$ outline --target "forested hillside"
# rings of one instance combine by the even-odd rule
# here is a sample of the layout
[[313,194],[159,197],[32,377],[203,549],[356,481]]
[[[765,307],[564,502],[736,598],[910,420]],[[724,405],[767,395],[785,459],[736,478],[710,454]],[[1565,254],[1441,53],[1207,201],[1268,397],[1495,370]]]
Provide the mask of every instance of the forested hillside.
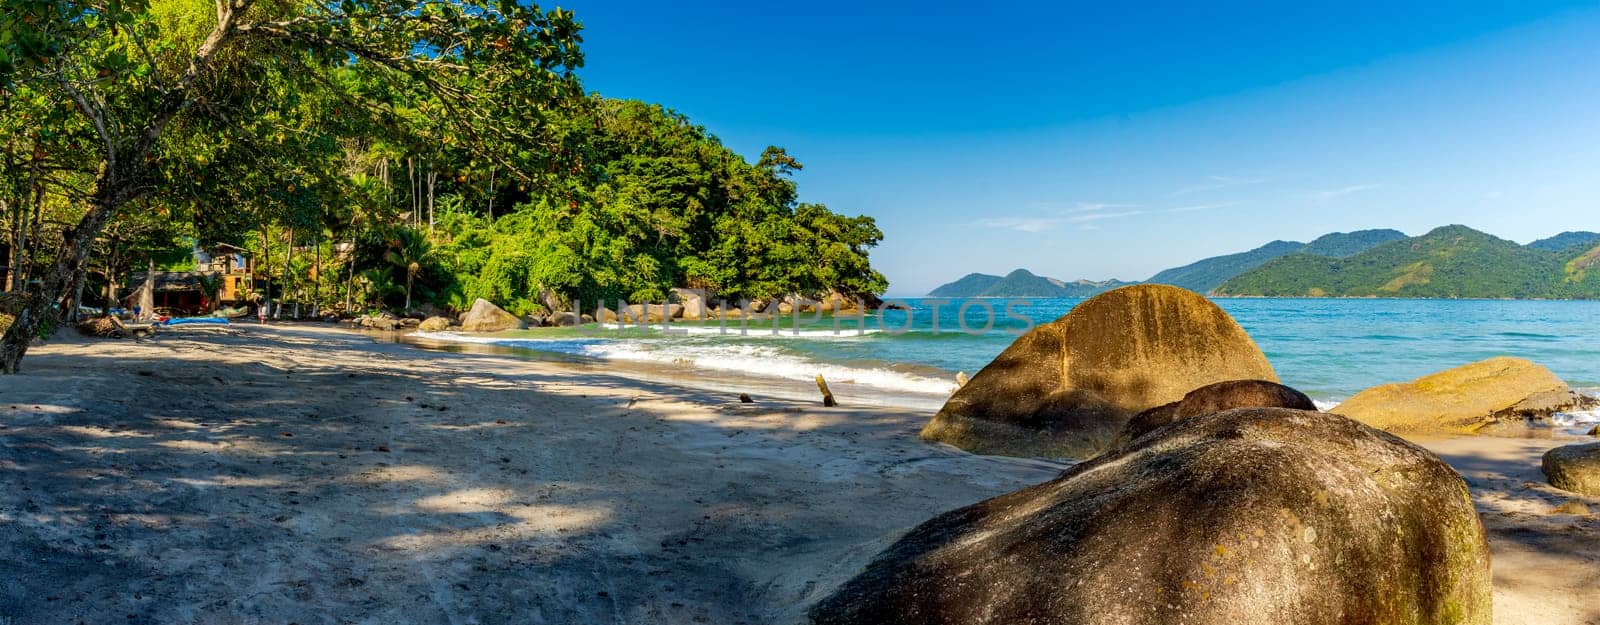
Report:
[[0,40],[0,220],[6,280],[0,303],[0,371],[13,371],[32,337],[78,315],[79,308],[118,306],[136,270],[193,268],[190,250],[221,244],[241,246],[254,261],[253,306],[295,302],[294,310],[349,313],[430,305],[460,309],[482,296],[518,313],[600,298],[664,299],[671,287],[701,287],[728,298],[875,294],[887,287],[867,256],[883,235],[871,218],[847,216],[802,199],[791,176],[802,164],[779,147],[743,156],[721,144],[711,132],[663,106],[584,92],[581,24],[573,12],[521,3],[424,3],[384,0],[363,3],[143,0],[109,6],[45,0],[6,4]]
[[1600,261],[1600,249],[1568,248],[1561,252],[1525,246],[1459,225],[1440,227],[1422,236],[1388,243],[1344,259],[1296,254],[1277,259],[1226,282],[1215,291],[1220,295],[1296,296],[1364,296],[1458,298],[1600,298],[1600,274],[1593,270]]

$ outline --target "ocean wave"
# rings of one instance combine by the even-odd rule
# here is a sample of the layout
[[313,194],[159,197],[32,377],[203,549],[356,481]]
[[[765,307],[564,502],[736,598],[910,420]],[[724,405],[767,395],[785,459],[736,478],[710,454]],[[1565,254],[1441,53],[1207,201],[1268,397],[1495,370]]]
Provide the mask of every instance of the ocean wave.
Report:
[[746,375],[808,381],[820,373],[832,384],[852,384],[892,391],[941,396],[947,396],[958,387],[953,381],[879,367],[855,366],[825,363],[787,352],[772,345],[754,345],[734,343],[717,343],[698,338],[685,341],[664,341],[657,339],[560,338],[520,338],[474,335],[451,332],[418,332],[415,336],[443,341],[504,346],[593,358],[601,360],[639,362]]
[[1340,404],[1343,400],[1327,400],[1313,399],[1312,401],[1315,407],[1320,411],[1326,412],[1331,410]]
[[585,355],[603,359],[666,364],[706,370],[807,381],[821,373],[831,384],[853,384],[888,390],[933,395],[948,395],[958,387],[954,382],[885,368],[859,367],[824,363],[782,351],[769,346],[730,344],[674,345],[647,344],[634,341],[614,341],[587,346]]
[[1564,427],[1570,427],[1591,424],[1600,424],[1600,410],[1588,410],[1584,411],[1560,412],[1552,414],[1550,419],[1553,424]]
[[664,332],[661,323],[641,327],[635,324],[620,325],[613,323],[601,324],[601,328],[608,332],[627,331],[643,331],[659,333],[665,336],[673,335],[682,336],[723,336],[745,338],[795,338],[814,339],[849,338],[879,334],[884,330],[873,328],[858,329],[849,325],[845,325],[838,329],[830,328],[808,328],[797,330],[780,327],[775,334],[770,324],[759,325],[751,324],[745,327],[742,334],[739,324],[731,320],[727,326],[708,325],[670,324]]

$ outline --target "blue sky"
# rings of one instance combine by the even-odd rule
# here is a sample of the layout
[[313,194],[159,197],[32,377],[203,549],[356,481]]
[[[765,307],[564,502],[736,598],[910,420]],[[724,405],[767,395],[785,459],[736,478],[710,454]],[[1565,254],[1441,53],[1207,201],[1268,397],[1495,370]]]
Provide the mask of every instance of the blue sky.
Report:
[[749,158],[769,144],[784,146],[807,166],[798,176],[803,200],[877,218],[887,237],[872,256],[896,295],[915,295],[972,271],[1003,273],[1020,266],[1053,277],[1143,279],[1161,269],[1282,239],[1306,240],[1327,232],[1391,226],[1415,235],[1442,224],[1461,223],[1521,242],[1572,229],[1600,230],[1600,10],[1593,2],[1243,3],[1227,8],[1186,3],[1145,3],[1137,7],[1042,3],[660,3],[584,0],[564,3],[585,25],[585,85],[606,95],[655,101],[685,113]]

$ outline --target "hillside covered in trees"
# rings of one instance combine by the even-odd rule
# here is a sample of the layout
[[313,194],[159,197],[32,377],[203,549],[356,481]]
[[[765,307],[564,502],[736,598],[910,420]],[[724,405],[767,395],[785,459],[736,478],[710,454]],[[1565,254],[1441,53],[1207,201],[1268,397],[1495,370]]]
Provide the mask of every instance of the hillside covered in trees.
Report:
[[1024,269],[1017,269],[1003,277],[978,273],[969,274],[956,281],[937,287],[928,294],[933,297],[1049,297],[1053,298],[1072,297],[1089,297],[1105,291],[1129,284],[1118,280],[1092,281],[1081,279],[1068,282],[1054,278],[1038,276]]
[[1300,297],[1304,296],[1468,298],[1600,298],[1600,238],[1588,233],[1568,233],[1524,246],[1461,225],[1442,226],[1421,236],[1387,243],[1343,259],[1296,253],[1270,261],[1219,286],[1214,293],[1222,295]]
[[516,3],[421,3],[393,0],[357,3],[155,0],[103,4],[45,0],[8,4],[0,24],[0,221],[6,281],[0,303],[0,371],[14,371],[31,338],[87,308],[118,307],[135,271],[193,269],[191,250],[222,244],[244,248],[258,277],[248,285],[254,305],[295,303],[294,310],[351,313],[422,306],[462,309],[481,296],[519,314],[611,297],[662,301],[673,287],[704,288],[726,299],[875,294],[887,287],[867,256],[883,235],[871,217],[843,215],[803,200],[792,177],[802,164],[778,146],[748,157],[731,151],[706,129],[663,106],[584,92],[581,23],[572,12]]
[[1179,286],[1201,293],[1208,293],[1230,279],[1256,268],[1274,259],[1298,253],[1315,256],[1335,258],[1347,257],[1385,243],[1406,238],[1404,233],[1390,229],[1376,229],[1341,233],[1328,233],[1308,243],[1278,240],[1249,251],[1203,259],[1187,265],[1160,271],[1146,282]]

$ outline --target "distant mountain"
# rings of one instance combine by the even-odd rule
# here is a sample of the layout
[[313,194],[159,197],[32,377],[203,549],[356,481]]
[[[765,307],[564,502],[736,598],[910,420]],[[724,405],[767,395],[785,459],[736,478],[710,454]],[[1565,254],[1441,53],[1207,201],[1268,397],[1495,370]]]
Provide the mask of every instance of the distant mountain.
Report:
[[976,297],[1004,278],[999,276],[977,273],[971,273],[955,281],[940,286],[932,290],[928,295],[932,297]]
[[1324,235],[1307,244],[1298,253],[1335,258],[1345,258],[1368,250],[1383,244],[1408,238],[1406,234],[1400,231],[1391,229],[1373,229],[1342,233],[1332,233]]
[[1600,298],[1600,240],[1595,241],[1597,247],[1584,250],[1580,238],[1568,237],[1574,243],[1559,250],[1544,249],[1561,245],[1525,246],[1460,225],[1443,226],[1421,236],[1385,243],[1344,259],[1298,253],[1275,259],[1225,282],[1214,291],[1220,295],[1297,296],[1360,296],[1461,298]]
[[1406,238],[1405,234],[1396,230],[1380,229],[1326,234],[1308,244],[1299,242],[1278,240],[1246,252],[1208,258],[1180,267],[1164,270],[1151,277],[1147,282],[1174,285],[1206,294],[1228,280],[1274,259],[1297,253],[1338,258],[1346,257],[1385,243]]
[[1304,243],[1278,240],[1246,252],[1208,258],[1183,266],[1160,271],[1146,282],[1179,286],[1200,293],[1207,293],[1230,278],[1255,268],[1273,259],[1293,253],[1305,247]]
[[1543,239],[1531,242],[1526,246],[1535,249],[1556,252],[1562,252],[1575,248],[1590,249],[1600,244],[1600,233],[1584,231],[1568,231]]
[[1024,269],[1017,269],[1003,277],[977,273],[969,274],[958,280],[935,288],[929,293],[930,297],[964,298],[969,297],[1086,297],[1131,283],[1115,280],[1099,281],[1077,280],[1070,282],[1036,275]]

